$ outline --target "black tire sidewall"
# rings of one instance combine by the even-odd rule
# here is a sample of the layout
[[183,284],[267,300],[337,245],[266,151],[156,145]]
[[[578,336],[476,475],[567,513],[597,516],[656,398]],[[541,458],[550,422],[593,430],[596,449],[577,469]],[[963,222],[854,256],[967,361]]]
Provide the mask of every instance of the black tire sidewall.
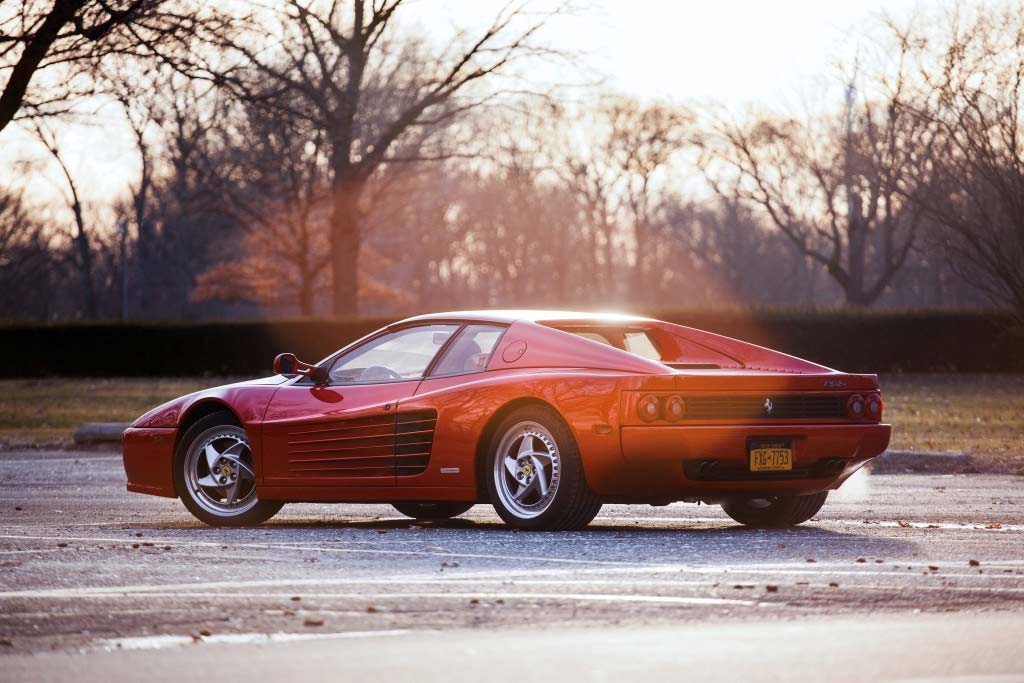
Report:
[[799,496],[787,496],[774,498],[770,506],[763,508],[753,508],[749,506],[749,499],[737,499],[724,502],[721,508],[734,520],[745,525],[760,528],[778,528],[798,525],[812,518],[824,504],[829,492],[823,491],[818,493]]

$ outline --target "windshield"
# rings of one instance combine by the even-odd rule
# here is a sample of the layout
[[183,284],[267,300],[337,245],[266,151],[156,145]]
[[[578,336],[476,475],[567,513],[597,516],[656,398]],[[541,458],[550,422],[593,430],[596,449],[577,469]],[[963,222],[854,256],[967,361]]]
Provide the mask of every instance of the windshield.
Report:
[[399,330],[378,337],[336,359],[330,371],[331,381],[338,383],[372,383],[415,380],[421,377],[440,348],[458,328],[454,323],[411,327]]

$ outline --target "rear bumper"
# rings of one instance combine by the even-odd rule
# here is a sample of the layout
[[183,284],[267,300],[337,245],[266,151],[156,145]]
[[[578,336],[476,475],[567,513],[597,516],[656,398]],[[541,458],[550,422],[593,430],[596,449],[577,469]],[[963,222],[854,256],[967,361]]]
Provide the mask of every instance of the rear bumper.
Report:
[[127,477],[127,491],[169,497],[176,497],[173,479],[173,461],[177,432],[176,428],[129,428],[124,433],[122,439],[122,451],[124,466]]
[[[606,495],[645,498],[667,498],[694,497],[713,501],[733,495],[752,495],[805,494],[835,488],[867,461],[883,452],[889,443],[891,428],[888,424],[797,425],[633,426],[621,428],[621,438],[624,467],[614,491],[600,492]],[[791,438],[794,445],[794,471],[789,473],[750,474],[747,459],[747,440],[753,437]],[[713,467],[701,467],[708,462],[715,463]]]

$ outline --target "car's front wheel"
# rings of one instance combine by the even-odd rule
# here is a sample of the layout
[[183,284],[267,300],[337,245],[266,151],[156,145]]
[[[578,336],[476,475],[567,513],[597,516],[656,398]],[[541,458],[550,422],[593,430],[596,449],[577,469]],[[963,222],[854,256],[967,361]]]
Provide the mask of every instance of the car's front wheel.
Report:
[[250,526],[262,523],[278,512],[283,504],[279,502],[258,500],[256,495],[254,466],[248,438],[244,429],[230,413],[219,412],[201,418],[186,431],[181,440],[175,456],[174,479],[176,490],[189,511],[200,521],[213,526]]
[[398,512],[408,517],[419,520],[440,520],[449,519],[461,515],[473,507],[475,503],[469,503],[453,501],[449,502],[422,502],[404,501],[391,504]]
[[774,528],[798,525],[812,518],[822,507],[828,495],[827,490],[815,494],[796,496],[782,496],[767,498],[735,498],[722,503],[722,507],[728,516],[741,524],[761,528]]
[[601,501],[587,486],[579,450],[570,429],[556,412],[540,406],[532,406],[515,411],[500,424],[491,442],[485,471],[488,493],[498,515],[510,526],[527,530],[563,530],[584,528],[601,509]]

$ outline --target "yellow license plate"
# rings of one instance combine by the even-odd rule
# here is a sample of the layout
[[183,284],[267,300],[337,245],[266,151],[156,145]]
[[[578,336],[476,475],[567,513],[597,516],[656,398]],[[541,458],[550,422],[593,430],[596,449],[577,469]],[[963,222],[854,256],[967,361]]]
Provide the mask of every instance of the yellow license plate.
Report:
[[793,467],[793,449],[790,442],[757,442],[751,443],[749,453],[750,468],[751,472],[770,471],[790,471]]

